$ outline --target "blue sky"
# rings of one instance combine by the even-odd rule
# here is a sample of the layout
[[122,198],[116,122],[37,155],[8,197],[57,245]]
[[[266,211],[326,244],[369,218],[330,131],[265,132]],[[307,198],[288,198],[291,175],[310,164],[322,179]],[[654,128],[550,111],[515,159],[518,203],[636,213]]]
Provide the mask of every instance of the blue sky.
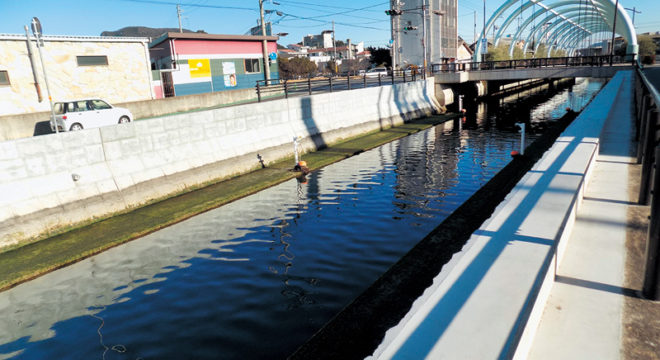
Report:
[[[23,26],[28,24],[34,15],[40,19],[46,34],[61,35],[87,35],[96,36],[106,30],[117,30],[126,26],[178,27],[176,3],[180,3],[183,10],[183,27],[193,30],[202,29],[209,33],[222,34],[242,34],[255,25],[258,17],[258,0],[89,0],[85,1],[67,0],[0,0],[0,33],[23,33]],[[284,44],[299,42],[304,35],[331,29],[334,19],[337,38],[343,40],[349,38],[355,42],[364,41],[366,46],[384,46],[390,40],[390,21],[384,11],[389,8],[389,0],[335,0],[331,1],[297,0],[275,0],[280,6],[266,1],[265,8],[281,11],[284,16],[271,15],[275,33],[285,32],[290,34],[279,41]],[[635,23],[638,32],[660,31],[660,0],[619,0],[624,7],[635,7],[642,14],[636,14]],[[459,35],[468,41],[473,40],[474,10],[477,16],[477,33],[483,20],[483,0],[458,0]],[[486,0],[487,17],[501,4],[501,0]]]

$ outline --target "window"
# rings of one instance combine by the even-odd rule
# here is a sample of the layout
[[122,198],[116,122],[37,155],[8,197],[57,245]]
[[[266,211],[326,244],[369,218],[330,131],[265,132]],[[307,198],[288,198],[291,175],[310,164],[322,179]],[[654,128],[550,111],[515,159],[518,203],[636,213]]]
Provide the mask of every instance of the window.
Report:
[[10,85],[9,77],[8,75],[8,71],[4,70],[0,70],[0,85]]
[[245,72],[248,73],[256,73],[261,72],[259,59],[245,59]]
[[103,55],[101,56],[77,56],[77,60],[78,66],[91,66],[104,65],[108,65],[108,61],[107,56]]

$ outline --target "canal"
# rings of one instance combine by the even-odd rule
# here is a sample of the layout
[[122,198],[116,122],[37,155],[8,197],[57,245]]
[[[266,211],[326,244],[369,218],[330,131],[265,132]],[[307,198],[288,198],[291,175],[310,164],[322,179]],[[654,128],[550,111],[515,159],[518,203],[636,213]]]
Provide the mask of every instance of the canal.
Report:
[[550,122],[564,115],[566,107],[581,109],[603,85],[603,81],[580,79],[575,84],[531,90],[521,94],[467,106],[466,119],[449,122],[357,155],[309,174],[305,181],[292,180],[164,229],[0,293],[0,358],[44,359],[284,359],[376,279],[510,161],[510,151],[518,149],[520,136],[513,124],[520,121],[528,123],[528,142],[537,137]]

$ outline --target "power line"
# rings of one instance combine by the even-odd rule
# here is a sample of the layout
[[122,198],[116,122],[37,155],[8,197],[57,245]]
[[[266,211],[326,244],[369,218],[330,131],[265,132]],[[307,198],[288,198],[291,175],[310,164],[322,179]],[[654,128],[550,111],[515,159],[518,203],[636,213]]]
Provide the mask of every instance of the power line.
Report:
[[175,5],[173,6],[179,5],[191,7],[206,8],[230,9],[237,10],[244,10],[258,12],[258,10],[254,8],[231,6],[213,5],[194,3],[188,3],[167,1],[157,0],[121,0],[121,1],[141,3],[146,3],[162,5]]

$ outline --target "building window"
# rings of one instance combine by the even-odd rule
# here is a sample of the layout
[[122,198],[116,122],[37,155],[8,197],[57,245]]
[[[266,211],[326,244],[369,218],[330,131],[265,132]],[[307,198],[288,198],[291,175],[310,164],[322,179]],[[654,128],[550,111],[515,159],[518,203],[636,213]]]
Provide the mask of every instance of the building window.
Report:
[[3,85],[10,85],[9,77],[8,75],[8,71],[4,70],[0,70],[0,86]]
[[245,59],[245,72],[248,73],[256,73],[261,72],[259,59]]
[[107,56],[102,55],[104,56],[77,56],[77,62],[78,66],[89,66],[108,65],[108,61]]

